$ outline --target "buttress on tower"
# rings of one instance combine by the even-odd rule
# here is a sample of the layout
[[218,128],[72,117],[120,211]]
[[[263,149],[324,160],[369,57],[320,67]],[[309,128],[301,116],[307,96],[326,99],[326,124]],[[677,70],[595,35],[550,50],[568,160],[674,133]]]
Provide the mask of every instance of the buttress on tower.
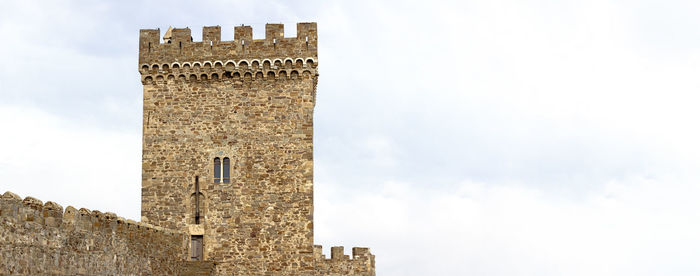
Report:
[[316,23],[297,23],[297,37],[284,37],[283,24],[266,24],[264,39],[253,39],[251,26],[234,27],[234,41],[221,41],[221,27],[203,27],[202,42],[193,42],[189,28],[169,29],[161,44],[159,29],[140,30],[139,65],[143,87],[142,222],[185,232],[191,235],[188,260],[215,261],[218,274],[236,274],[355,275],[374,275],[374,257],[367,248],[353,248],[352,258],[343,254],[343,247],[333,247],[330,260],[321,254],[321,247],[313,245],[313,115],[318,77],[317,34]]

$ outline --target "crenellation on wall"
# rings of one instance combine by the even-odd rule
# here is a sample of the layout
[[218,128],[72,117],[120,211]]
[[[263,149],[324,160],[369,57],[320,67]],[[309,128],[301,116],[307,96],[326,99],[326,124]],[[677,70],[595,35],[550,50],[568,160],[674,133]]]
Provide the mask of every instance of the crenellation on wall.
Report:
[[357,247],[352,247],[352,258],[344,253],[344,246],[337,246],[331,247],[331,257],[327,258],[322,252],[322,245],[314,245],[314,252],[315,268],[318,275],[330,275],[334,276],[347,275],[375,275],[375,256],[370,252],[369,248]]
[[372,255],[369,248],[361,247],[353,247],[352,249],[352,253],[353,259],[359,258],[359,257]]
[[145,54],[143,55],[149,54],[153,50],[157,49],[157,47],[160,43],[160,29],[140,29],[139,48],[139,52]]
[[253,31],[251,26],[235,26],[234,31],[234,40],[221,40],[221,26],[211,26],[203,27],[202,41],[193,41],[190,28],[173,28],[170,33],[170,37],[161,44],[160,29],[142,29],[140,33],[139,64],[168,63],[166,64],[212,60],[224,61],[231,60],[252,59],[264,57],[271,58],[284,58],[288,57],[299,58],[317,57],[317,34],[316,23],[297,23],[297,35],[293,37],[285,37],[283,24],[266,24],[265,39],[253,39]]
[[253,31],[251,26],[248,26],[243,25],[239,26],[235,26],[234,29],[234,41],[238,41],[241,44],[245,45],[246,40],[247,41],[249,42],[253,40]]
[[210,43],[210,45],[214,43],[219,43],[221,40],[221,27],[219,26],[207,26],[203,27],[202,37],[202,40],[206,46],[207,43]]
[[177,274],[184,264],[187,251],[187,235],[170,229],[165,229],[133,221],[129,222],[113,213],[84,209],[77,209],[71,206],[64,208],[58,204],[50,201],[44,202],[32,197],[25,197],[22,201],[17,195],[7,192],[0,197],[0,261],[0,274],[25,275],[47,274],[56,275],[120,275],[131,274],[170,275]]
[[317,38],[317,28],[316,23],[298,23],[297,26],[297,38],[304,41],[308,42],[313,45],[314,45],[314,49],[315,49]]
[[27,196],[23,199],[20,206],[19,210],[20,218],[23,221],[27,222],[31,222],[39,224],[43,224],[43,217],[41,214],[43,207],[43,202],[35,198]]
[[7,191],[1,196],[4,198],[10,199],[14,199],[20,201],[22,200],[20,196],[9,191]]
[[47,201],[44,205],[43,209],[44,225],[51,227],[58,227],[62,225],[63,219],[63,214],[64,214],[62,206],[56,203],[51,201]]
[[349,256],[344,254],[344,247],[342,246],[333,246],[335,247],[331,247],[331,259],[336,260],[348,260],[349,258]]
[[105,212],[104,214],[106,219],[109,220],[116,220],[118,216],[115,213],[111,212]]
[[38,210],[43,208],[43,203],[41,200],[28,196],[24,198],[22,201],[22,203],[31,208],[35,210]]
[[0,199],[4,203],[0,205],[0,216],[12,223],[16,223],[20,221],[19,207],[22,201],[22,199],[17,195],[13,193],[9,192],[5,192]]
[[144,231],[161,232],[171,234],[179,234],[179,231],[119,217],[114,212],[102,212],[98,210],[90,210],[86,208],[77,209],[73,206],[69,206],[64,209],[61,205],[51,201],[44,203],[40,200],[30,196],[25,197],[23,200],[15,194],[7,191],[0,199],[2,203],[0,210],[0,216],[11,218],[17,221],[38,224],[43,226],[58,227],[62,227],[71,224],[79,228],[75,230],[88,231],[94,231],[109,230],[113,228],[112,223],[124,224],[135,229],[140,229]]
[[63,214],[62,221],[64,225],[67,224],[75,224],[76,218],[77,214],[78,216],[78,211],[75,207],[71,206],[67,206],[64,211]]

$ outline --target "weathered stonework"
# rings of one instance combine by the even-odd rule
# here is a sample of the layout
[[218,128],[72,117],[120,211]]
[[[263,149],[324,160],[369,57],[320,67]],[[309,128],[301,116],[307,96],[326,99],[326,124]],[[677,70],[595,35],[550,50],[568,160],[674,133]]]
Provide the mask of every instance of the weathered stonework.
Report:
[[349,275],[375,275],[375,256],[371,254],[368,248],[362,248],[354,247],[352,250],[352,259],[347,255],[344,254],[344,247],[340,246],[334,247],[331,248],[331,258],[327,259],[322,253],[322,247],[319,245],[315,245],[314,249],[315,267],[316,275],[330,275],[334,276]]
[[[367,248],[352,248],[352,259],[343,253],[343,247],[333,247],[330,260],[321,254],[321,247],[313,244],[313,115],[318,77],[317,34],[316,23],[298,23],[296,37],[285,38],[282,24],[266,24],[266,39],[253,40],[251,26],[235,27],[234,41],[221,41],[220,27],[204,27],[202,42],[192,42],[189,28],[168,30],[162,44],[159,30],[140,30],[139,69],[144,87],[142,183],[142,222],[150,225],[124,222],[113,216],[85,210],[85,218],[74,220],[76,210],[68,207],[62,220],[55,204],[42,205],[29,197],[21,203],[10,195],[2,198],[2,248],[26,247],[17,258],[4,253],[0,273],[32,274],[36,273],[110,275],[114,274],[183,275],[375,275],[374,257]],[[77,235],[81,238],[76,248],[69,237]],[[32,263],[41,264],[43,270],[32,270]],[[150,261],[131,266],[138,259]],[[63,267],[64,262],[75,262],[74,266]],[[102,262],[107,262],[106,268],[98,268]],[[88,249],[82,250],[83,243],[88,243]]]
[[168,275],[175,275],[186,263],[182,257],[187,253],[188,236],[184,233],[123,219],[113,214],[74,208],[69,206],[65,210],[59,205],[50,201],[43,204],[40,200],[28,197],[23,200],[7,191],[0,199],[0,275]]

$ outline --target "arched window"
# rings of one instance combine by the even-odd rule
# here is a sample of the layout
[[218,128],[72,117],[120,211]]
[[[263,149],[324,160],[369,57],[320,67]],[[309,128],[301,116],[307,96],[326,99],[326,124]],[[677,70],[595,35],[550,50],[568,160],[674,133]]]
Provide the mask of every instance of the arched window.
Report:
[[214,183],[220,183],[221,171],[221,161],[219,157],[216,157],[214,160]]
[[230,159],[227,157],[226,156],[223,160],[223,183],[229,183],[230,181]]

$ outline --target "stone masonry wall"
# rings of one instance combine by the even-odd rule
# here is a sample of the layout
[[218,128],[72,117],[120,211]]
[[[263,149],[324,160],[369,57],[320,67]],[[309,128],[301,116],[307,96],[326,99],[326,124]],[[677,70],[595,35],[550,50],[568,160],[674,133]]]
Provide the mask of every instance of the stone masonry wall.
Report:
[[359,275],[368,276],[372,276],[376,275],[375,268],[375,257],[368,248],[364,248],[354,247],[352,250],[352,260],[348,256],[344,254],[344,247],[341,246],[331,247],[331,258],[327,259],[325,255],[322,254],[322,248],[319,244],[314,247],[314,254],[316,275],[333,276]]
[[[203,237],[204,250],[203,259],[216,262],[217,275],[374,275],[374,257],[366,248],[353,248],[353,260],[340,253],[328,260],[313,251],[313,115],[318,77],[317,36],[316,23],[297,23],[297,37],[285,38],[283,24],[266,24],[265,39],[253,39],[251,26],[235,27],[233,41],[221,41],[220,27],[203,27],[201,42],[194,42],[189,28],[172,29],[161,44],[160,30],[140,30],[139,68],[144,89],[144,124],[142,177],[142,221]],[[230,181],[216,180],[214,169],[214,158],[230,160]],[[199,198],[200,224],[195,223],[196,198]],[[195,176],[199,179],[200,194],[195,192]]]
[[[220,41],[219,27],[204,27],[203,42],[191,42],[188,29],[173,29],[171,43],[158,44],[159,31],[141,30],[140,65],[144,87],[144,118],[142,200],[142,221],[204,237],[204,260],[216,261],[219,275],[312,275],[314,271],[313,246],[313,115],[317,79],[315,41],[315,23],[299,23],[297,38],[284,38],[281,24],[267,24],[266,40],[252,40],[250,27],[236,27],[237,41]],[[214,181],[214,161],[216,157],[230,159],[230,182]],[[195,224],[195,176],[199,177],[201,224]]]
[[68,207],[64,210],[60,205],[49,201],[44,204],[39,200],[29,197],[23,200],[14,194],[7,192],[0,197],[0,275],[177,275],[187,252],[187,238],[185,234],[124,219],[113,214]]

